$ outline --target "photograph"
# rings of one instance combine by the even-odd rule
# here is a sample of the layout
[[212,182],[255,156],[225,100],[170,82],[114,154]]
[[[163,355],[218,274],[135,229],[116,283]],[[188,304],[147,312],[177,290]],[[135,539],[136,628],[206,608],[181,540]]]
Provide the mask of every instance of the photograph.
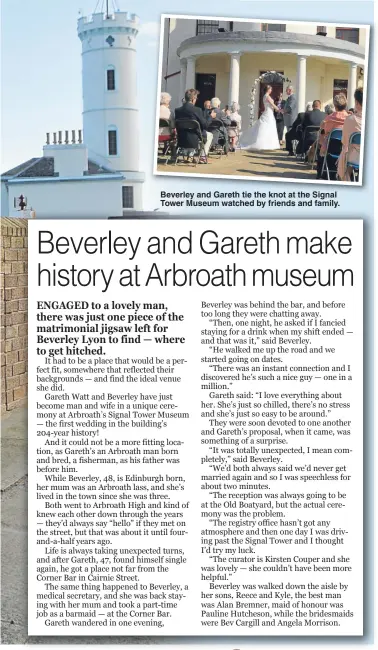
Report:
[[307,650],[377,646],[374,561],[376,554],[374,481],[377,464],[374,335],[376,235],[375,168],[378,146],[375,118],[374,0],[308,2],[268,0],[218,0],[216,7],[196,0],[179,8],[176,0],[2,0],[2,90],[0,259],[1,491],[1,646],[82,647],[175,650]]
[[157,110],[157,151],[155,174],[193,174],[265,180],[362,183],[362,172],[364,117],[364,94],[367,78],[369,26],[321,24],[307,22],[262,22],[216,18],[195,18],[187,16],[165,15],[162,19],[160,63],[160,85]]

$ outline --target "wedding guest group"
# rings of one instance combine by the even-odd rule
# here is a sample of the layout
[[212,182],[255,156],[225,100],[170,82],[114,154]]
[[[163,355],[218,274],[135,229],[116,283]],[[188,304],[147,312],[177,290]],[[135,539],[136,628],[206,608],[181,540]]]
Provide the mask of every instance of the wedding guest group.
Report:
[[355,106],[348,110],[348,102],[345,94],[340,92],[334,96],[333,104],[326,105],[323,112],[320,99],[307,104],[305,112],[299,113],[285,136],[286,148],[289,157],[294,157],[300,162],[308,163],[316,166],[316,179],[321,180],[342,180],[347,181],[358,180],[360,148],[360,139],[362,119],[363,89],[359,88],[354,92]]
[[[178,139],[177,127],[182,123],[186,122],[187,127],[180,132],[180,149],[190,158],[194,156],[201,144],[199,164],[208,164],[208,157],[211,148],[221,147],[226,155],[230,151],[235,151],[239,137],[241,126],[241,117],[239,113],[239,105],[234,101],[230,107],[221,108],[222,101],[217,97],[205,101],[203,109],[196,105],[200,91],[193,89],[186,90],[182,105],[173,111],[170,107],[171,97],[168,93],[161,93],[160,101],[159,128],[159,136],[170,134],[173,143]],[[198,129],[190,128],[190,124],[194,121],[198,123]],[[167,121],[167,125],[161,126],[163,120]]]
[[293,85],[286,88],[286,97],[281,93],[272,98],[272,86],[266,85],[262,93],[262,108],[260,118],[243,132],[239,104],[235,102],[223,106],[221,99],[217,97],[205,101],[202,108],[197,105],[200,92],[193,88],[187,89],[180,108],[171,109],[171,95],[165,92],[161,93],[159,119],[159,139],[169,138],[171,162],[176,162],[176,146],[186,157],[188,162],[197,154],[199,164],[209,164],[209,156],[214,152],[227,154],[238,149],[255,152],[280,150],[283,146],[289,158],[293,158],[298,164],[310,164],[318,180],[339,180],[354,181],[358,179],[363,100],[363,90],[359,87],[354,94],[354,107],[349,110],[346,95],[340,91],[334,97],[333,102],[323,107],[319,98],[307,103],[305,111],[297,113],[297,100]]
[[360,145],[352,142],[354,134],[361,134],[362,124],[363,96],[363,90],[359,88],[354,93],[355,104],[354,111],[350,113],[344,122],[342,130],[342,150],[338,161],[337,170],[337,175],[340,180],[348,181],[352,180],[352,170],[359,166],[360,150]]

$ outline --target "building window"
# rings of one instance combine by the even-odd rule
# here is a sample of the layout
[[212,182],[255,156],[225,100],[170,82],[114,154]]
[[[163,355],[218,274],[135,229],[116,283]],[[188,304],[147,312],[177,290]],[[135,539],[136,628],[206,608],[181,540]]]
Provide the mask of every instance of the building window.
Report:
[[266,32],[269,31],[274,31],[285,32],[286,30],[286,24],[273,24],[263,23],[261,27],[261,30]]
[[197,20],[197,27],[196,31],[197,35],[199,34],[225,32],[234,32],[234,22],[232,21],[226,22],[222,20],[222,26],[220,25],[220,21],[210,20]]
[[130,209],[134,208],[134,190],[133,186],[123,186],[122,189],[122,205],[123,209]]
[[109,68],[107,71],[107,90],[109,91],[113,91],[116,89],[115,86],[115,69],[113,68]]
[[359,29],[357,28],[336,28],[336,39],[345,40],[349,42],[359,44]]
[[344,94],[346,98],[347,96],[348,92],[348,80],[342,79],[334,79],[333,88],[333,97],[338,94]]
[[118,152],[117,147],[117,130],[112,128],[113,129],[109,129],[108,134],[108,148],[109,156],[116,156]]
[[317,35],[326,36],[327,34],[327,27],[325,26],[317,26]]
[[219,25],[219,21],[211,20],[197,20],[197,35],[199,34],[212,33],[218,33]]
[[21,211],[27,208],[28,202],[27,198],[26,196],[21,194],[19,197],[14,197],[14,208]]

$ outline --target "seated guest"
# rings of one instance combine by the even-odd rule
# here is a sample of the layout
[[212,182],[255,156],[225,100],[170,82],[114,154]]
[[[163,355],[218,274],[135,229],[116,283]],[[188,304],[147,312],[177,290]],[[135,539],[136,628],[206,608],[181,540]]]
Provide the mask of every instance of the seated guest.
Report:
[[223,138],[225,143],[225,149],[227,153],[229,149],[228,135],[227,131],[227,127],[231,125],[230,112],[229,110],[223,111],[220,108],[221,102],[219,98],[216,97],[211,100],[211,106],[213,110],[211,115],[213,119],[221,122],[223,124],[217,128],[212,128],[212,124],[210,122],[209,127],[213,135],[213,139],[212,146],[217,145],[220,139]]
[[215,115],[214,119],[222,121],[225,126],[229,126],[231,121],[229,117],[230,112],[228,108],[224,111],[220,109],[221,104],[221,100],[216,97],[211,100],[211,105],[213,112]]
[[163,127],[159,127],[159,135],[171,135],[175,127],[174,115],[170,108],[171,97],[170,93],[162,92],[160,98],[160,111],[159,118],[169,121],[169,126]]
[[[319,100],[315,100],[312,104],[312,110],[306,112],[303,123],[303,131],[308,127],[320,127],[320,125],[326,116],[325,112],[320,110],[321,108],[321,103]],[[307,152],[311,145],[316,141],[318,134],[315,129],[309,129],[305,134],[304,149],[303,153]]]
[[159,119],[163,119],[169,122],[169,126],[163,127],[159,127],[159,135],[171,135],[175,128],[174,112],[170,108],[171,97],[170,93],[162,92],[160,98],[160,108]]
[[312,104],[308,103],[306,107],[306,112],[300,112],[293,123],[291,129],[286,133],[285,137],[286,145],[285,149],[289,152],[289,156],[294,156],[293,147],[293,141],[298,140],[299,142],[297,148],[299,154],[300,150],[301,133],[305,116],[307,111],[312,110]]
[[[184,119],[197,121],[205,143],[205,154],[207,155],[213,140],[213,134],[207,130],[213,116],[215,118],[215,112],[211,113],[208,120],[205,119],[203,112],[200,108],[195,106],[199,93],[196,89],[188,89],[185,93],[185,103],[179,108],[175,109],[175,120]],[[184,144],[179,145],[192,152],[196,151],[198,146],[198,139],[196,135],[197,134],[187,131],[184,136]],[[202,155],[200,162],[202,163],[206,163],[206,157]]]
[[352,162],[358,163],[360,155],[360,145],[349,145],[350,136],[354,133],[357,132],[361,133],[362,120],[363,88],[358,88],[355,92],[354,96],[355,102],[354,113],[346,117],[343,127],[342,138],[342,151],[339,158],[337,168],[337,175],[340,180],[349,181],[351,180],[351,170],[346,167],[347,159]]
[[332,114],[335,110],[334,104],[331,103],[326,105],[324,110],[326,114],[327,115],[328,115]]
[[205,119],[208,120],[211,112],[212,112],[211,104],[211,100],[207,100],[204,102],[204,106],[203,111]]
[[330,132],[334,129],[339,129],[343,127],[345,120],[348,116],[347,105],[347,101],[345,95],[340,93],[334,97],[334,101],[335,111],[325,117],[320,126],[319,145],[319,154],[317,164],[317,178],[320,178],[321,171],[327,148],[327,144]]
[[230,145],[230,150],[235,151],[239,138],[241,130],[242,119],[239,113],[240,107],[237,102],[232,102],[231,109],[229,116],[232,125],[227,128],[228,132],[228,136]]
[[160,108],[159,119],[167,122],[166,126],[159,126],[159,145],[162,144],[162,153],[166,154],[169,150],[171,155],[171,161],[175,160],[176,152],[176,135],[174,115],[170,108],[171,97],[167,92],[162,92],[160,98]]
[[325,154],[329,133],[334,129],[342,128],[344,124],[345,120],[348,115],[347,106],[347,101],[344,94],[337,94],[334,99],[335,111],[327,115],[320,125],[321,133],[319,137],[320,155],[324,156]]
[[326,117],[325,112],[320,110],[321,108],[321,103],[319,100],[315,100],[312,104],[312,109],[306,111],[303,123],[303,127],[312,126],[320,126],[321,122]]
[[[322,129],[323,121],[320,127],[320,131],[317,135],[317,139],[311,146],[307,153],[308,162],[314,163],[317,160],[319,160],[319,152],[318,150],[321,145],[324,138],[324,133],[322,137]],[[324,111],[326,116],[330,115],[335,112],[335,107],[333,103],[325,105]]]

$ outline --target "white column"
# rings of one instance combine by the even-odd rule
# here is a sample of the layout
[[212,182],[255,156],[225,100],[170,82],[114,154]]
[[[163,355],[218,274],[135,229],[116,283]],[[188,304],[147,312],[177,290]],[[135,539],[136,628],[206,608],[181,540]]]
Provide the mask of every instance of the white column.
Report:
[[196,61],[196,57],[194,56],[189,56],[187,59],[187,63],[186,84],[186,89],[191,89],[191,88],[195,89],[195,79]]
[[298,106],[297,107],[298,112],[305,112],[306,96],[306,69],[307,57],[302,55],[298,55],[297,68],[297,102]]
[[234,101],[239,103],[240,74],[240,51],[231,53],[230,67],[229,90],[229,107]]
[[350,63],[349,79],[348,84],[348,107],[350,107],[354,106],[354,95],[355,91],[357,88],[357,64],[355,63]]
[[181,71],[180,80],[180,95],[179,99],[178,106],[181,106],[181,102],[184,97],[186,89],[187,89],[186,83],[187,75],[187,60],[185,59],[180,59],[180,67]]

